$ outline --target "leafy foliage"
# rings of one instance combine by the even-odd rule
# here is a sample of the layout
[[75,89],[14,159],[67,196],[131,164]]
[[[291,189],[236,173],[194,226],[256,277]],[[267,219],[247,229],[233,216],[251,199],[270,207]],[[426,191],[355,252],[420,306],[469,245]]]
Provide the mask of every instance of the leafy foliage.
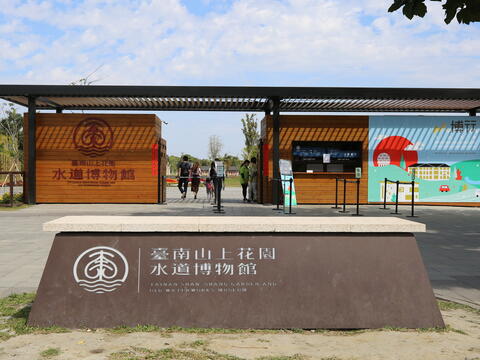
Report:
[[[455,17],[459,24],[469,24],[473,22],[480,22],[480,0],[429,0],[432,1],[441,2],[445,13],[445,21],[448,25]],[[415,16],[424,17],[428,10],[424,0],[394,0],[393,4],[389,7],[388,11],[393,12],[402,9],[403,14],[410,20]]]
[[231,166],[236,166],[238,169],[240,166],[240,160],[237,156],[231,155],[226,153],[221,159],[224,163],[227,169]]
[[16,168],[21,169],[23,161],[23,116],[17,112],[14,104],[8,103],[10,104],[2,104],[0,108],[0,153],[8,156],[16,166]]
[[200,166],[209,166],[211,162],[211,160],[198,158],[192,155],[188,154],[181,154],[180,156],[170,155],[168,157],[168,165],[169,163],[171,173],[176,174],[177,172],[178,165],[181,161],[181,160],[184,155],[188,156],[190,162],[192,163],[199,162]]
[[[9,192],[5,192],[0,198],[0,204],[6,204],[10,203],[10,194]],[[15,202],[23,202],[24,200],[23,193],[17,193],[13,195],[14,201]]]
[[242,154],[245,159],[250,159],[258,156],[258,150],[259,140],[260,136],[258,132],[258,123],[256,118],[256,114],[245,114],[245,117],[241,119],[242,125],[242,131],[245,137],[245,146]]

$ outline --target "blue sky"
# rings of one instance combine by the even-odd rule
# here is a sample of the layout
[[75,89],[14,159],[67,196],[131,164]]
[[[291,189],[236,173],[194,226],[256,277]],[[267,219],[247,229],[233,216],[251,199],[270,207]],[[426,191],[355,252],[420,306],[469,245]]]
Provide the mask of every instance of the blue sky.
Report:
[[[440,3],[428,1],[430,12],[424,19],[407,20],[399,13],[386,13],[391,1],[366,0],[54,0],[0,0],[0,83],[47,84],[68,84],[86,76],[99,67],[90,78],[98,84],[173,85],[351,86],[468,87],[477,87],[480,82],[480,25],[444,25]],[[165,121],[164,132],[170,153],[177,154],[184,152],[206,156],[209,135],[219,135],[224,143],[224,152],[240,155],[243,142],[240,126],[241,113],[215,113],[170,112],[157,114]]]

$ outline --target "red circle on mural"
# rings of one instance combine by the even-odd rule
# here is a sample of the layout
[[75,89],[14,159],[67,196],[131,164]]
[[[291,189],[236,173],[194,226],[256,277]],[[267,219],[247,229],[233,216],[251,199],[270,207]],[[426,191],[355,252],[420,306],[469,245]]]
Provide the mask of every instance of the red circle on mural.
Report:
[[402,157],[403,159],[405,169],[414,164],[418,163],[418,155],[417,151],[408,148],[415,146],[411,141],[404,137],[400,136],[389,136],[382,140],[375,149],[373,155],[373,162],[375,167],[381,166],[394,165],[402,167]]
[[113,132],[109,124],[104,120],[96,118],[88,118],[81,121],[76,127],[73,132],[73,142],[76,149],[85,156],[92,157],[96,157],[101,156],[108,152],[112,148],[114,140]]

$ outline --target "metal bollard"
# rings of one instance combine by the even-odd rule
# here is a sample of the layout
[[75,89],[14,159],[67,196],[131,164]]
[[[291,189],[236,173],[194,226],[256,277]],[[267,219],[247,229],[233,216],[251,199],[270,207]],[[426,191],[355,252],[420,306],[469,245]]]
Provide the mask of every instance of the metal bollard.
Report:
[[331,208],[334,209],[338,209],[341,207],[338,207],[338,180],[339,180],[337,176],[335,179],[335,206]]
[[356,193],[357,191],[356,197],[357,195],[356,209],[356,213],[351,215],[354,216],[364,216],[359,213],[359,204],[360,186],[360,180],[359,178],[356,182],[357,186]]
[[340,210],[339,213],[345,213],[350,212],[346,210],[346,186],[347,180],[345,179],[343,179],[344,183],[343,190],[343,210]]
[[394,183],[396,183],[396,195],[395,208],[395,212],[390,214],[400,215],[400,213],[398,213],[398,200],[399,186],[400,182],[398,180]]
[[295,214],[293,213],[292,212],[292,192],[293,182],[293,178],[290,178],[289,181],[289,187],[290,185],[289,192],[289,214]]
[[384,184],[384,203],[383,208],[381,208],[379,209],[386,210],[387,210],[386,204],[387,192],[388,179],[386,178],[385,177]]
[[214,209],[214,213],[224,213],[223,207],[221,204],[221,193],[222,179],[218,177],[216,179],[215,177],[216,183],[215,189],[216,195],[216,200],[217,204],[216,205],[216,209]]
[[413,179],[411,184],[412,188],[412,192],[411,209],[411,215],[407,216],[408,217],[417,217],[414,213],[414,208],[415,204],[414,200],[415,196],[415,182]]

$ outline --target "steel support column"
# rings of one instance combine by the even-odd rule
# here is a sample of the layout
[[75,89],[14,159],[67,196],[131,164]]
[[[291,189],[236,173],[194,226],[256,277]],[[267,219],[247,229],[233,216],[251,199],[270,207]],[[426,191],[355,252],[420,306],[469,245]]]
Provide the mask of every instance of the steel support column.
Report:
[[[280,179],[279,163],[280,157],[280,153],[279,149],[280,145],[280,98],[276,97],[277,98],[272,98],[273,128],[273,146],[272,157],[273,167],[272,165],[273,173],[273,179]],[[281,185],[278,180],[272,182],[272,196],[273,204],[277,204],[278,201],[279,188]]]
[[25,175],[27,180],[27,197],[26,202],[31,205],[36,203],[36,98],[29,96],[28,99],[28,140],[28,149],[27,170]]

